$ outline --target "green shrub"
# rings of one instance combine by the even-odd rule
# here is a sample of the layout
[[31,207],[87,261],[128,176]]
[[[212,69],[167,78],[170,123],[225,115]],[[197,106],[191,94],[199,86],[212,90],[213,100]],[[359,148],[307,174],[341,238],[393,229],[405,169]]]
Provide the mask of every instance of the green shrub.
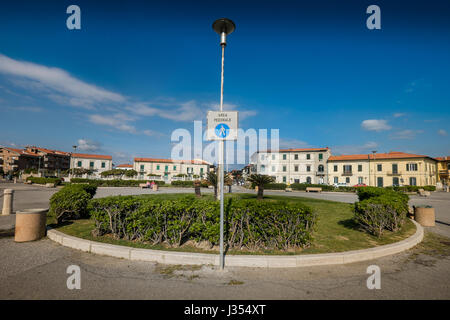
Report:
[[357,189],[358,196],[360,201],[355,203],[354,210],[355,214],[354,219],[364,230],[373,235],[380,237],[385,229],[394,232],[399,230],[405,221],[408,211],[408,195],[388,189],[373,187],[361,187]]
[[[101,180],[78,178],[72,178],[70,183],[85,183],[96,186],[97,187],[138,187],[140,183],[141,184],[145,183],[148,181],[153,181],[151,180],[121,180],[117,179],[113,180]],[[161,186],[165,184],[165,182],[163,181],[154,181],[157,185]]]
[[267,183],[269,184],[265,185],[264,189],[269,190],[285,190],[287,186],[285,183]]
[[[207,241],[212,245],[217,245],[219,241],[219,229],[220,215],[218,202],[196,198],[192,195],[176,200],[160,200],[130,196],[118,196],[91,200],[89,206],[91,214],[96,224],[94,235],[112,234],[116,238],[124,238],[130,240],[148,241],[154,244],[165,243],[172,246],[178,246],[188,240]],[[225,230],[226,242],[230,248],[268,249],[285,249],[309,246],[312,241],[312,234],[317,218],[311,208],[299,203],[259,201],[254,199],[244,200],[227,199],[225,210],[227,216]]]
[[194,187],[194,185],[193,181],[172,181],[171,184],[171,186],[178,187]]
[[87,217],[88,212],[87,207],[89,200],[92,199],[96,192],[96,187],[84,184],[78,185],[67,185],[64,187],[50,198],[50,203],[49,214],[55,217],[58,224],[65,220],[75,219],[82,217]]
[[26,181],[31,181],[32,183],[41,184],[51,183],[55,185],[57,185],[61,184],[61,178],[53,178],[35,177],[27,177]]
[[306,190],[307,187],[318,187],[322,188],[322,191],[333,191],[334,189],[334,187],[332,185],[318,184],[297,183],[296,183],[290,185],[293,190]]

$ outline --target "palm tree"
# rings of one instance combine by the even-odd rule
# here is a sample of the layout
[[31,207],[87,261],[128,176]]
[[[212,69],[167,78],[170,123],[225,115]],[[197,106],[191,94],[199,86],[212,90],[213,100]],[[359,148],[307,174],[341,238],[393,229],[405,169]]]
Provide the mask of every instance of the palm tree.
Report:
[[253,184],[258,187],[258,191],[257,196],[258,199],[263,199],[263,197],[264,187],[268,184],[273,182],[274,178],[267,175],[255,174],[253,174],[248,177],[247,181],[251,182]]
[[[218,200],[218,196],[217,191],[219,180],[216,173],[214,172],[208,172],[207,175],[206,180],[208,184],[213,186],[214,188],[214,194],[216,199]],[[232,181],[228,175],[225,175],[224,178],[224,185],[231,185]]]

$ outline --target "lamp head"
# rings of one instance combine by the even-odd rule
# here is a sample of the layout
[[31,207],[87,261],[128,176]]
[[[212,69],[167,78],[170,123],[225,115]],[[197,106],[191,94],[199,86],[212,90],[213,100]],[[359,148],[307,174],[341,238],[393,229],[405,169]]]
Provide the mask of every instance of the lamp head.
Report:
[[221,37],[220,45],[226,46],[226,36],[234,31],[236,27],[233,21],[229,19],[225,18],[220,18],[222,19],[217,19],[213,24],[212,26],[214,31],[220,35]]

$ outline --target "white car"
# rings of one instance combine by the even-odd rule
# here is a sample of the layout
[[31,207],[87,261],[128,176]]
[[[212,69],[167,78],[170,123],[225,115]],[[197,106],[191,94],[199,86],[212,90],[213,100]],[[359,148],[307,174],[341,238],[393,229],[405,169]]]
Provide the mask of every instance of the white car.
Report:
[[333,186],[337,188],[340,187],[346,187],[347,185],[347,183],[334,183]]

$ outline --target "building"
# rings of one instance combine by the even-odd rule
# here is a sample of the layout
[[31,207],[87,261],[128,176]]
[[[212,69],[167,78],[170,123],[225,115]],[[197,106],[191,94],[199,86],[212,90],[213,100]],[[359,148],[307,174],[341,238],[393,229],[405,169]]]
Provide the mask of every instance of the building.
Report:
[[70,153],[33,146],[28,146],[24,149],[27,153],[36,155],[41,157],[41,161],[39,165],[39,172],[47,174],[51,173],[56,174],[64,170],[68,170],[70,167]]
[[71,153],[70,168],[86,169],[92,171],[94,176],[100,176],[101,173],[105,171],[112,170],[112,157],[109,155],[84,154],[81,153]]
[[166,181],[171,181],[174,177],[181,178],[193,179],[196,178],[206,178],[206,176],[209,171],[210,165],[208,162],[201,160],[193,160],[189,161],[166,159],[144,158],[135,158],[134,161],[133,167],[138,173],[138,179],[148,179],[149,176],[158,177]]
[[392,186],[415,185],[419,186],[432,185],[436,185],[437,173],[436,160],[425,155],[419,155],[393,151],[388,153],[372,154],[364,154],[331,156],[328,160],[328,184],[344,183],[349,186],[358,184],[362,184],[381,187]]
[[127,170],[133,170],[133,165],[131,164],[122,164],[118,165],[115,167],[116,169]]
[[27,152],[26,150],[14,148],[4,147],[0,147],[0,173],[9,173],[21,171],[27,169],[33,169],[38,170],[40,163],[43,164],[43,157],[33,153]]
[[437,185],[441,188],[445,188],[450,185],[450,180],[449,176],[450,168],[450,156],[445,156],[447,157],[439,157],[435,158],[437,161]]
[[270,150],[265,152],[259,151],[252,155],[251,160],[251,173],[263,174],[274,177],[277,183],[302,183],[323,184],[327,183],[327,161],[331,154],[329,148],[312,148],[282,149],[273,154]]

